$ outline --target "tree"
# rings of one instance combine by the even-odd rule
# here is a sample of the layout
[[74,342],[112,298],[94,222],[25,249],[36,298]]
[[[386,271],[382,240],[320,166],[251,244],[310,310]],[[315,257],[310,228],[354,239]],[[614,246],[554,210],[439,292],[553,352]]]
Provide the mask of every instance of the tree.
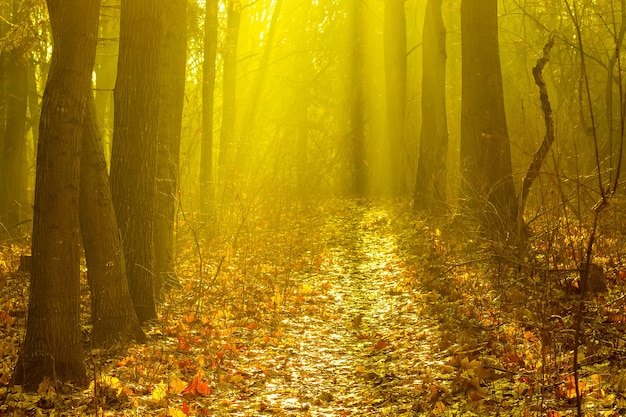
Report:
[[350,90],[351,98],[349,106],[350,118],[350,128],[349,137],[350,141],[351,165],[352,174],[351,183],[352,193],[357,196],[364,196],[367,188],[367,173],[364,125],[365,121],[364,112],[364,86],[363,63],[362,4],[362,0],[353,0],[351,3],[351,9],[352,19],[350,23],[351,27],[352,56],[351,57],[349,77],[351,81]]
[[153,291],[154,267],[154,250],[153,239],[156,191],[156,161],[159,107],[160,72],[162,53],[162,33],[163,2],[159,0],[121,0],[119,59],[114,100],[114,126],[111,165],[111,185],[114,207],[122,237],[130,292],[140,323],[157,317]]
[[[0,218],[7,228],[18,224],[20,220],[20,214],[25,203],[26,193],[26,171],[24,167],[26,155],[26,134],[28,79],[28,61],[29,41],[24,36],[17,33],[17,43],[9,50],[5,68],[6,72],[6,124],[5,128],[2,155],[2,162],[0,166]],[[13,16],[14,24],[18,26],[27,24],[27,12],[19,0],[13,0]]]
[[446,189],[447,185],[446,174],[448,139],[447,114],[445,97],[446,79],[446,34],[441,10],[442,0],[428,0],[426,7],[426,12],[424,21],[422,51],[423,56],[422,83],[422,123],[420,137],[420,149],[414,197],[414,205],[416,209],[428,210],[434,213],[446,213]]
[[216,68],[217,47],[218,33],[218,20],[217,16],[218,4],[218,0],[207,0],[205,6],[204,35],[204,51],[202,83],[202,125],[201,154],[199,188],[200,207],[201,211],[205,216],[209,214],[213,211],[213,198],[214,190],[212,185],[213,179],[213,146],[214,114],[214,103]]
[[389,0],[385,2],[384,21],[384,59],[385,67],[387,130],[389,149],[390,194],[398,195],[405,191],[404,164],[403,158],[404,152],[404,130],[405,120],[407,68],[406,53],[406,25],[404,5],[404,0]]
[[43,99],[38,152],[32,246],[33,262],[30,292],[28,321],[25,339],[14,373],[14,382],[28,390],[36,390],[43,378],[83,381],[85,377],[80,324],[79,239],[79,159],[83,120],[90,87],[96,47],[99,1],[65,0],[47,0],[54,42],[51,65]]
[[222,122],[220,130],[219,161],[219,181],[232,181],[234,178],[235,162],[235,131],[237,79],[237,52],[241,14],[241,3],[237,0],[229,0],[226,32],[223,53],[223,99]]
[[154,220],[155,271],[155,294],[160,296],[164,284],[176,281],[174,270],[173,248],[174,240],[174,224],[178,200],[178,172],[184,98],[187,43],[187,15],[186,10],[187,0],[171,0],[165,3],[165,16],[163,52],[168,59],[162,60],[160,94],[160,108],[168,110],[160,113],[158,129],[157,166],[157,181],[156,216]]
[[462,68],[461,154],[461,196],[465,200],[462,207],[471,217],[479,219],[483,228],[492,232],[504,232],[517,230],[517,202],[513,180],[510,147],[505,114],[503,88],[499,54],[497,11],[497,0],[463,0],[461,4]]
[[88,279],[91,292],[92,328],[91,339],[94,346],[109,346],[114,343],[131,341],[144,342],[146,337],[141,327],[133,306],[129,291],[123,250],[113,206],[101,134],[96,121],[95,101],[92,95],[88,97],[84,119],[80,168],[80,184],[79,217],[88,272]]

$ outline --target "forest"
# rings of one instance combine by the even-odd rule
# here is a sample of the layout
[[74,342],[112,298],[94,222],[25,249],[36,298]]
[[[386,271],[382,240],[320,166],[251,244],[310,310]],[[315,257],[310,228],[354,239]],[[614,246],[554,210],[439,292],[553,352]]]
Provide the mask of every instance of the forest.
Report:
[[0,0],[0,416],[409,416],[616,417],[626,415],[626,225],[626,196],[622,172],[626,126],[626,84],[622,67],[626,30],[626,0]]

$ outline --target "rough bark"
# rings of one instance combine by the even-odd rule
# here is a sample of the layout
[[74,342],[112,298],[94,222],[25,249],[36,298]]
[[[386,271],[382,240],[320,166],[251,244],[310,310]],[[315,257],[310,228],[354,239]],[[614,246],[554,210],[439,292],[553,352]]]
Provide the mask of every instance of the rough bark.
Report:
[[92,328],[91,339],[94,346],[102,347],[134,340],[141,343],[147,339],[140,325],[129,292],[122,244],[113,207],[101,135],[97,125],[94,98],[88,100],[83,128],[80,174],[80,222],[88,272],[88,279],[91,292]]
[[517,230],[517,200],[512,175],[511,154],[505,112],[502,79],[499,54],[497,12],[497,0],[462,0],[461,7],[462,52],[462,102],[461,125],[461,196],[464,200],[463,209],[471,218],[477,218],[485,230],[506,236],[508,232]]
[[177,281],[174,270],[174,225],[176,212],[178,205],[178,171],[185,87],[185,79],[187,43],[187,15],[186,10],[187,0],[171,0],[165,3],[165,16],[163,52],[167,59],[162,60],[160,95],[160,108],[168,110],[162,112],[159,118],[159,126],[157,156],[157,188],[156,213],[154,229],[155,262],[155,293],[159,298],[165,286],[174,285]]
[[99,1],[67,0],[47,0],[54,42],[51,65],[43,99],[38,152],[32,246],[33,264],[26,335],[14,373],[14,382],[33,392],[45,377],[55,380],[82,382],[86,379],[83,357],[80,322],[79,241],[79,159],[83,117],[90,87],[96,45]]
[[156,196],[156,163],[159,104],[160,73],[162,53],[163,2],[159,0],[122,0],[121,5],[119,58],[114,100],[114,126],[111,163],[111,188],[116,215],[122,236],[130,292],[140,323],[157,317],[153,291],[154,269],[154,250],[153,239]]
[[423,53],[422,86],[422,124],[420,136],[420,148],[413,207],[420,210],[427,210],[434,214],[442,214],[446,212],[447,178],[446,166],[447,162],[448,138],[447,115],[445,94],[446,82],[446,34],[441,10],[442,0],[428,0],[426,7],[426,12],[424,21],[422,49]]

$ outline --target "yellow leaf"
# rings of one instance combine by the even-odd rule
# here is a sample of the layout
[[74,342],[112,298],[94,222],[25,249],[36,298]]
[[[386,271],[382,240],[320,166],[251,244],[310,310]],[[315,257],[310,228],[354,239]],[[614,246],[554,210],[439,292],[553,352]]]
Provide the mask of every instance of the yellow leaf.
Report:
[[152,397],[156,402],[160,402],[166,398],[167,394],[167,386],[164,382],[160,382],[154,389],[152,393]]
[[174,375],[170,377],[169,386],[169,393],[174,394],[181,394],[187,385],[187,383],[183,381],[175,375]]
[[188,417],[184,412],[179,409],[174,407],[169,407],[168,410],[167,414],[168,416],[177,417]]

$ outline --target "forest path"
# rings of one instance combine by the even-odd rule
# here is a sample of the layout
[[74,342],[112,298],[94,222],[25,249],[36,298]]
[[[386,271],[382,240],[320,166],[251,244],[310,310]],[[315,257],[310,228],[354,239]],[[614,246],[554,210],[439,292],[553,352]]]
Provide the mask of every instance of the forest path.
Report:
[[[303,307],[289,314],[281,322],[282,335],[280,345],[256,350],[254,360],[270,364],[266,370],[263,386],[254,390],[261,411],[283,415],[313,416],[412,415],[414,390],[424,376],[422,370],[434,361],[427,341],[432,326],[416,312],[414,295],[400,286],[408,265],[397,248],[390,216],[384,208],[353,204],[339,210],[327,219],[321,236],[325,236],[325,256],[319,272],[301,275]],[[250,403],[248,397],[240,401]]]

